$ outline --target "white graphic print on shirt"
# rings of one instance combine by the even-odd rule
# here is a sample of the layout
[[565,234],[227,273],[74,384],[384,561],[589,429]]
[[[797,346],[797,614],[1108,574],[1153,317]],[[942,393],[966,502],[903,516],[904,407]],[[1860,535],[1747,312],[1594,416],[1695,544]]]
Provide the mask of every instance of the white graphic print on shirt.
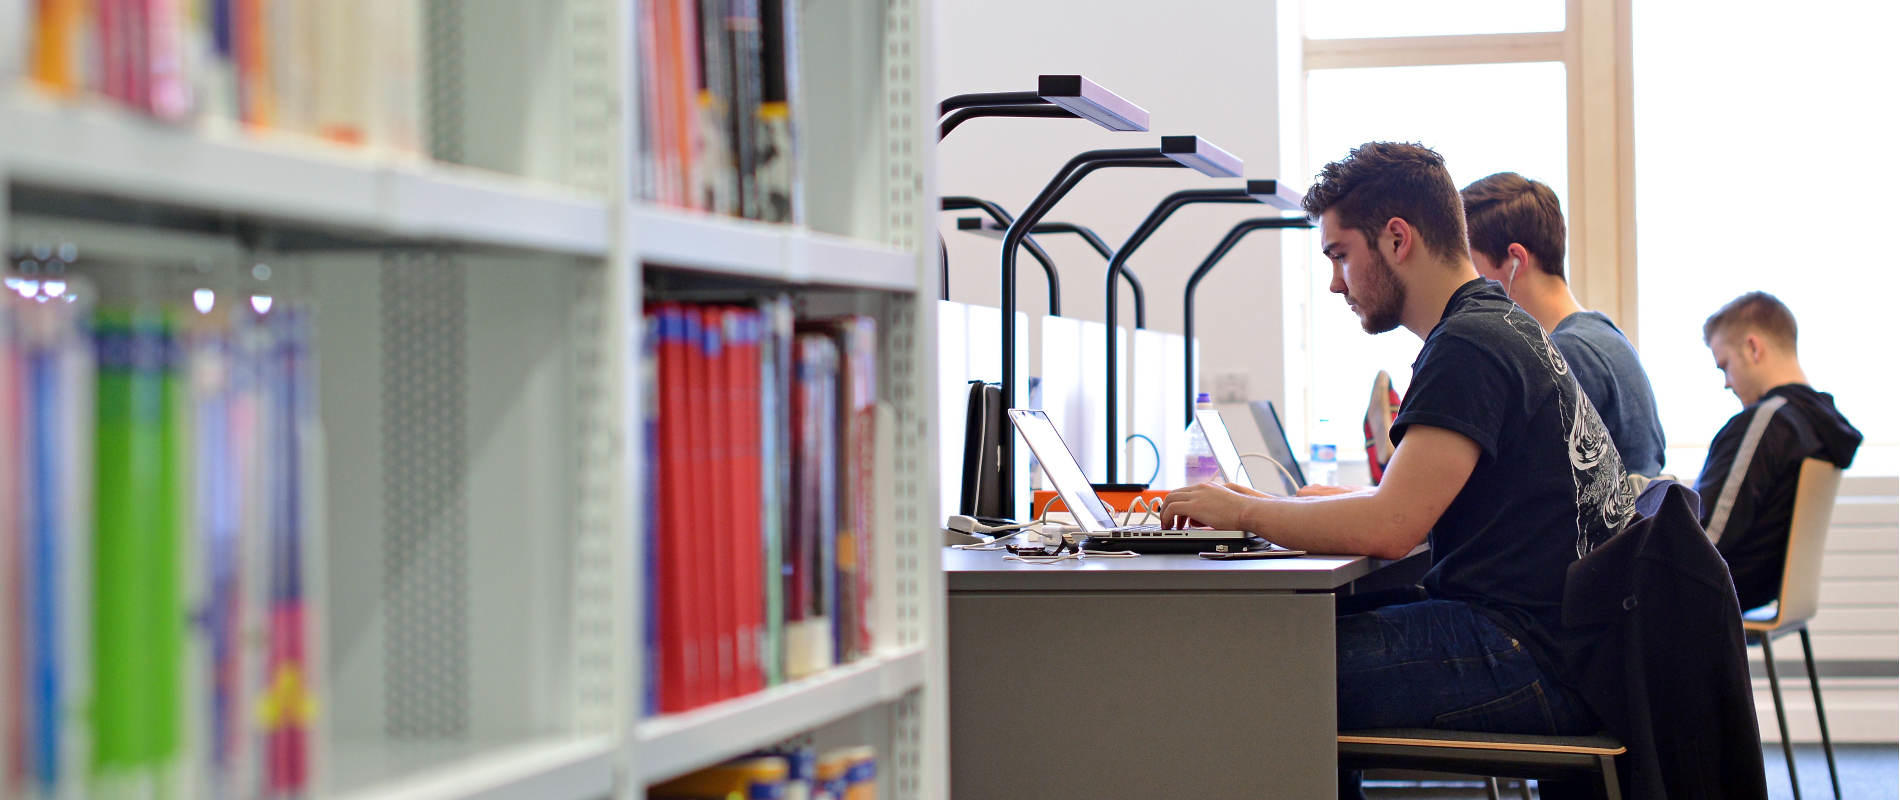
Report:
[[1576,522],[1576,554],[1581,558],[1622,530],[1634,513],[1635,492],[1627,480],[1622,462],[1596,409],[1587,401],[1563,357],[1534,318],[1514,307],[1505,314],[1505,321],[1540,359],[1558,385],[1559,419],[1565,421],[1565,430],[1553,432],[1566,438],[1578,511]]

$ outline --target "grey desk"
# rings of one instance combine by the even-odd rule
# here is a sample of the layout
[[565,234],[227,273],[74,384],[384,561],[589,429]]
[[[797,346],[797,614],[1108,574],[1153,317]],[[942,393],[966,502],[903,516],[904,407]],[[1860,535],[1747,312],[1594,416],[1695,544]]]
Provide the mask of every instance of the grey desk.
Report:
[[[952,796],[958,798],[1319,798],[1336,796],[1334,595],[1373,581],[1391,562],[1353,556],[1224,562],[1172,555],[1034,565],[1003,561],[1001,552],[944,550],[948,591]],[[1407,559],[1409,573],[1424,556],[1422,548]]]

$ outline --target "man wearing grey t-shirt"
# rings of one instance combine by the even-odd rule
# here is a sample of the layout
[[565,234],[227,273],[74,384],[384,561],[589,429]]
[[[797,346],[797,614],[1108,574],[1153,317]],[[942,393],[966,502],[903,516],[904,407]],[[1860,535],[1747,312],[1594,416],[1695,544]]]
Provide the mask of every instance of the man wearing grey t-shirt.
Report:
[[1566,225],[1556,195],[1547,185],[1506,171],[1479,180],[1461,190],[1468,225],[1471,259],[1480,276],[1502,283],[1509,297],[1538,321],[1560,353],[1587,397],[1598,411],[1629,472],[1653,478],[1661,472],[1664,459],[1664,438],[1651,385],[1632,344],[1606,315],[1584,309],[1569,290],[1564,266]]

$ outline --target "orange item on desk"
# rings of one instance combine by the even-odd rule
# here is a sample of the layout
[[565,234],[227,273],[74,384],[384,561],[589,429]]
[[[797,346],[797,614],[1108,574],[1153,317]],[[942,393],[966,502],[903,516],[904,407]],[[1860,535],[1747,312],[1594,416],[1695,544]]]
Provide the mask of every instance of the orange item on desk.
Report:
[[[1098,492],[1098,497],[1113,511],[1121,512],[1129,510],[1129,505],[1138,497],[1157,504],[1172,490],[1162,489],[1150,489],[1139,492]],[[1067,506],[1053,490],[1038,490],[1033,493],[1032,510],[1038,519],[1047,512],[1068,512]],[[1045,509],[1045,503],[1050,505]]]

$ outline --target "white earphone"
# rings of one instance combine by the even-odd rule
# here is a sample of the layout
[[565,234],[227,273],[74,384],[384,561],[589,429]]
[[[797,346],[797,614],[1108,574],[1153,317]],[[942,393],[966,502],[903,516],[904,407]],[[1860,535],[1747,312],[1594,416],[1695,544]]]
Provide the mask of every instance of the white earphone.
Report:
[[1511,272],[1507,282],[1507,295],[1509,295],[1514,284],[1514,280],[1520,265],[1520,260],[1514,256],[1511,260]]

